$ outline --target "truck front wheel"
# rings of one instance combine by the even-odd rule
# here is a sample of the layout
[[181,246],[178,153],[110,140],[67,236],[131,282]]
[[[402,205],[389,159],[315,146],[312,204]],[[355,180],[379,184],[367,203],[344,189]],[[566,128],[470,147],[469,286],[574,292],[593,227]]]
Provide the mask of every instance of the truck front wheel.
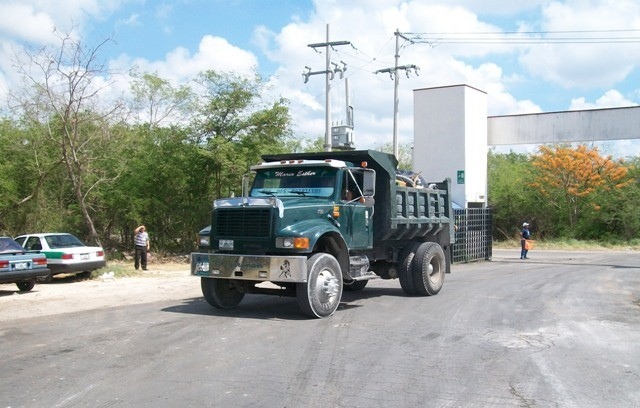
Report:
[[232,280],[207,278],[201,277],[201,286],[202,292],[207,302],[212,306],[219,309],[230,309],[235,307],[240,303],[244,296],[244,293],[240,291],[235,283]]
[[444,252],[439,244],[432,242],[425,242],[420,245],[417,250],[413,262],[412,268],[414,285],[418,295],[427,296],[435,295],[439,292],[443,285],[445,273],[446,263]]
[[297,283],[296,294],[299,306],[302,312],[312,317],[316,317],[320,318],[327,317],[333,314],[337,308],[340,302],[343,288],[342,275],[339,263],[332,255],[324,253],[316,253],[307,260],[307,273],[308,279],[306,283]]

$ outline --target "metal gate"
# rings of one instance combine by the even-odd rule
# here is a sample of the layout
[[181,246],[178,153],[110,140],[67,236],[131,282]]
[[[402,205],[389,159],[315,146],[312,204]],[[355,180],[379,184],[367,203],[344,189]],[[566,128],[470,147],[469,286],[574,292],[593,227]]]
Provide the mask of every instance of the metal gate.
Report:
[[454,209],[454,215],[456,230],[455,236],[457,240],[453,246],[453,262],[467,262],[479,260],[490,260],[492,256],[492,210],[489,208],[469,208],[465,209]]

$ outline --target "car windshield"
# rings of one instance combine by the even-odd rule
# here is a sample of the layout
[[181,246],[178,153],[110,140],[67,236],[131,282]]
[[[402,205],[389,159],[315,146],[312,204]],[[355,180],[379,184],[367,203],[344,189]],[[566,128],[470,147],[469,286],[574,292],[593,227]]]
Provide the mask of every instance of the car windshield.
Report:
[[24,252],[24,250],[17,242],[10,238],[6,237],[0,237],[0,253],[7,253]]
[[250,196],[255,197],[259,197],[276,196],[280,197],[287,196],[301,196],[330,197],[334,191],[336,176],[336,169],[332,168],[316,167],[307,167],[303,168],[282,168],[266,169],[258,171],[255,177]]
[[50,249],[62,248],[77,247],[81,247],[85,246],[79,239],[74,236],[70,234],[61,234],[57,235],[49,235],[45,237],[46,241]]

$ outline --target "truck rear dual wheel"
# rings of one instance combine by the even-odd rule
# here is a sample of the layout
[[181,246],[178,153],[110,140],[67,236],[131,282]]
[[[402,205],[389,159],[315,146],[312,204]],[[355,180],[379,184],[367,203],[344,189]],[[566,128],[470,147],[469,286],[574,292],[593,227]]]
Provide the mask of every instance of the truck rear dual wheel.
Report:
[[212,306],[219,309],[230,309],[236,307],[242,300],[244,296],[244,293],[240,291],[234,281],[226,279],[217,279],[201,277],[201,287],[203,295],[207,302]]
[[334,256],[326,253],[318,253],[311,256],[307,261],[307,274],[308,278],[306,283],[298,283],[296,289],[296,294],[299,306],[302,312],[311,317],[324,318],[332,315],[339,305],[343,289],[342,275],[339,263]]
[[416,296],[417,292],[413,277],[413,268],[412,268],[416,252],[420,245],[420,243],[411,243],[404,247],[399,256],[400,264],[398,270],[398,277],[402,288],[405,293],[410,296]]
[[443,285],[446,266],[446,262],[444,252],[439,244],[432,242],[425,242],[420,245],[416,252],[412,267],[412,272],[415,288],[418,295],[427,296],[435,295],[439,292]]
[[437,294],[443,286],[446,263],[444,252],[439,244],[432,242],[426,242],[422,243],[413,243],[406,246],[400,254],[400,262],[398,274],[401,286],[406,295],[413,296],[428,296]]

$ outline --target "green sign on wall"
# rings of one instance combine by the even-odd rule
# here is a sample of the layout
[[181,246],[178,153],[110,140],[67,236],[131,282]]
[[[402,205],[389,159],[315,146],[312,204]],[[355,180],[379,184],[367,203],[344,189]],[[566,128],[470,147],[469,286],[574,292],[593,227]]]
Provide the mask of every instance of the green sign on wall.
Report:
[[457,184],[464,184],[465,181],[465,177],[464,170],[458,170],[457,173]]

